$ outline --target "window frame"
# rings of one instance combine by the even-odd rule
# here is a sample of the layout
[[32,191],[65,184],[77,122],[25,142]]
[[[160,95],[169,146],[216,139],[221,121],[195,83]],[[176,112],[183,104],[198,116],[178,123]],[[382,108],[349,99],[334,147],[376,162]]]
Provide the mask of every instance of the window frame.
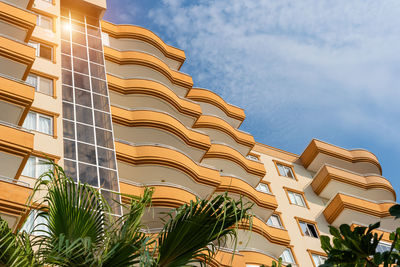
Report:
[[[44,162],[48,161],[46,159],[35,155],[30,155],[25,165],[23,171],[22,169],[21,175],[27,177],[34,179],[38,179],[39,178],[41,174],[38,173],[39,169],[39,168],[36,167],[40,165],[40,162]],[[24,171],[26,166],[28,163],[30,158],[34,158],[34,177],[23,174]],[[52,159],[50,159],[54,162],[56,160]]]
[[[275,212],[275,213],[272,214],[268,219],[266,223],[268,226],[280,229],[286,229],[284,224],[283,223],[280,213]],[[279,227],[272,225],[268,224],[268,222],[270,218],[271,217],[273,216],[277,217],[278,220],[280,225]]]
[[327,255],[325,253],[321,252],[308,249],[307,250],[307,251],[311,259],[311,261],[314,267],[318,267],[314,261],[313,256],[316,256],[323,257],[327,258]]
[[[35,129],[31,129],[27,128],[30,130],[44,134],[53,136],[54,134],[54,118],[51,116],[44,114],[32,110],[27,113],[35,114]],[[46,119],[50,119],[50,123],[52,128],[51,129],[51,133],[41,132],[43,131],[38,130],[40,124],[39,122],[41,117]]]
[[[293,165],[279,161],[275,160],[273,160],[276,170],[279,176],[288,178],[293,180],[298,181],[298,179],[294,170],[294,169]],[[281,175],[278,165],[281,165],[282,167],[289,168],[292,174],[293,174],[293,178],[289,177],[290,176]]]
[[[33,131],[47,135],[54,137],[52,138],[57,138],[57,119],[59,116],[59,114],[49,111],[44,110],[34,107],[33,107],[28,111],[34,113],[38,113],[41,115],[46,116],[52,118],[52,134],[49,134],[41,132],[37,130],[31,130]],[[36,123],[35,127],[37,127],[38,123],[38,118],[36,118]]]
[[[48,31],[54,32],[55,27],[54,22],[54,18],[52,16],[46,15],[39,13],[35,13],[37,17],[37,23],[36,25],[41,28]],[[41,26],[41,24],[40,24],[43,18],[49,19],[50,23],[50,28],[46,28]],[[53,0],[49,0],[51,1]]]
[[[314,238],[320,239],[321,234],[320,233],[318,229],[317,224],[315,221],[312,221],[305,219],[297,217],[295,217],[296,220],[301,234],[302,236]],[[317,235],[317,237],[315,237],[311,235],[306,235],[306,233],[303,233],[303,230],[301,226],[301,223],[305,223],[308,230],[308,225],[312,225],[314,228]]]
[[293,264],[297,265],[297,259],[292,249],[292,247],[288,247],[283,251],[289,251],[290,254],[294,262],[287,262],[283,260],[282,256],[284,252],[282,252],[282,255],[281,253],[280,258],[282,258],[282,263],[284,264],[288,263],[289,264]]
[[[34,71],[29,73],[28,77],[30,76],[34,76],[36,81],[35,84],[36,85],[33,85],[29,83],[28,84],[35,88],[35,92],[37,92],[51,97],[56,98],[56,78],[48,75],[42,75]],[[40,80],[42,79],[47,79],[52,81],[51,90],[51,95],[39,90],[40,88]]]
[[[294,189],[286,187],[283,187],[287,196],[289,203],[289,204],[310,209],[306,198],[304,192]],[[295,194],[299,195],[302,199],[304,203],[304,207],[303,205],[295,204],[297,203],[292,203],[291,200],[289,193]]]
[[[257,185],[255,189],[259,192],[267,194],[272,194],[272,193],[269,183],[267,183],[263,181],[261,182]],[[268,192],[263,191],[259,188],[262,186],[264,186],[269,190],[267,190]]]
[[[32,38],[28,43],[30,46],[35,48],[35,55],[37,58],[41,58],[45,60],[48,60],[54,63],[56,62],[55,59],[55,50],[56,46],[48,43],[47,44]],[[41,46],[43,46],[47,47],[51,49],[51,58],[49,59],[45,57],[41,57],[40,54]]]

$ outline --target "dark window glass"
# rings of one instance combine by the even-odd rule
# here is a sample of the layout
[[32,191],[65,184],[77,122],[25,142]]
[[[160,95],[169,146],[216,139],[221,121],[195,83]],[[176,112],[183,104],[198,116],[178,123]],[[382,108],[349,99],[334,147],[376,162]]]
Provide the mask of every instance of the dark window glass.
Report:
[[89,49],[89,55],[90,61],[101,64],[104,64],[103,58],[103,54],[102,52],[91,49]]
[[120,202],[121,204],[120,197],[120,196],[112,192],[104,190],[101,190],[101,192],[104,198],[108,203],[113,213],[118,215],[121,213]]
[[85,33],[85,28],[84,24],[74,21],[72,21],[72,25],[71,25],[73,30],[79,31],[83,33]]
[[95,94],[93,94],[93,96],[94,108],[108,112],[109,112],[109,108],[108,97],[103,96]]
[[76,58],[73,59],[74,67],[74,71],[75,71],[89,75],[88,63],[87,61]]
[[86,37],[84,33],[81,33],[76,31],[72,31],[72,42],[75,43],[80,44],[85,46],[86,44]]
[[65,55],[61,55],[62,68],[68,69],[71,70],[71,60],[70,56]]
[[98,186],[97,168],[94,166],[86,165],[88,164],[79,163],[79,178],[81,183],[86,183],[92,186],[98,187],[99,185]]
[[89,92],[77,89],[75,89],[75,95],[76,103],[82,105],[89,107],[91,107],[91,93]]
[[73,54],[74,57],[77,57],[87,60],[87,49],[86,47],[75,44],[72,44]]
[[77,123],[76,128],[77,126],[77,139],[78,141],[82,141],[88,143],[94,144],[94,131],[93,127],[88,126]]
[[100,94],[107,95],[107,85],[105,81],[100,80],[93,78],[92,79],[92,88],[93,92],[99,93]]
[[70,55],[71,53],[71,47],[69,42],[67,41],[61,41],[61,51],[63,54],[67,54]]
[[76,106],[76,120],[79,122],[85,123],[91,125],[93,124],[92,111],[91,109],[82,107],[80,106]]
[[40,46],[40,57],[50,60],[52,60],[52,52],[53,48],[49,46],[41,44],[39,44]]
[[91,75],[98,78],[105,79],[105,70],[104,66],[99,65],[92,63],[90,63],[90,67]]
[[111,120],[110,115],[102,112],[96,111],[94,111],[95,115],[95,125],[98,127],[106,129],[111,130]]
[[[99,38],[101,38],[101,36],[100,29],[96,27],[93,27],[89,25],[87,25],[87,33],[91,35],[93,35]],[[89,19],[87,19],[87,23],[89,23]]]
[[75,182],[77,181],[76,176],[77,178],[77,174],[76,163],[77,162],[64,159],[64,170],[67,176],[68,177],[72,178]]
[[75,139],[75,134],[74,123],[69,121],[63,120],[63,135],[66,139],[67,138]]
[[116,168],[115,164],[115,160],[114,151],[98,147],[97,149],[98,157],[98,162],[99,166],[105,167],[109,168],[114,169]]
[[90,90],[90,82],[89,77],[82,74],[76,73],[74,73],[74,83],[75,87],[77,87],[91,91]]
[[63,84],[72,85],[72,72],[66,70],[62,70],[62,82]]
[[102,43],[100,38],[97,38],[89,35],[87,36],[88,38],[88,45],[91,49],[92,48],[99,50],[102,50]]
[[117,175],[116,171],[109,170],[107,169],[99,168],[100,180],[100,186],[103,188],[115,191],[118,191],[118,184]]
[[68,102],[73,102],[73,91],[72,87],[66,86],[67,85],[62,85],[62,94],[63,100],[70,101]]
[[64,156],[65,158],[74,159],[76,158],[76,154],[75,143],[74,141],[67,140],[65,139],[63,140],[64,144]]
[[74,120],[74,114],[73,105],[69,103],[65,102],[63,102],[63,118],[69,119],[70,120]]
[[94,146],[81,143],[78,142],[78,157],[79,161],[80,161],[92,164],[96,164],[95,146],[94,148]]
[[113,147],[113,139],[112,132],[96,128],[96,135],[97,145],[99,146],[106,147],[112,149]]

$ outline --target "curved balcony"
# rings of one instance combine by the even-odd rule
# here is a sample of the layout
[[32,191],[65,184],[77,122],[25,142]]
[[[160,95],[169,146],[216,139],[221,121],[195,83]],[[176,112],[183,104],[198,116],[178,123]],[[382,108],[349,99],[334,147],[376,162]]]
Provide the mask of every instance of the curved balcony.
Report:
[[315,193],[321,197],[330,199],[336,195],[339,191],[345,193],[362,197],[377,201],[382,200],[396,201],[396,194],[390,182],[383,177],[376,175],[364,175],[351,172],[329,165],[324,165],[315,175],[311,185]]
[[198,119],[193,126],[193,128],[199,128],[208,135],[209,135],[212,141],[220,142],[225,143],[231,146],[236,148],[245,157],[255,145],[255,141],[252,135],[249,134],[236,129],[226,122],[218,117],[206,115],[201,115]]
[[0,35],[0,72],[4,75],[12,77],[16,79],[22,80],[26,79],[29,73],[35,59],[35,48],[32,47],[18,41],[12,40]]
[[30,109],[34,99],[35,91],[33,87],[21,81],[14,80],[9,77],[5,77],[0,75],[0,121],[2,121],[16,125],[22,125],[26,116]]
[[135,145],[118,141],[115,144],[118,164],[119,178],[146,185],[147,184],[167,183],[178,184],[189,189],[201,197],[205,198],[211,195],[220,183],[220,177],[218,171],[196,164],[193,160],[181,152],[173,148],[157,145]]
[[28,42],[36,25],[36,15],[26,10],[17,7],[12,5],[5,2],[0,2],[0,27],[2,30],[2,34],[9,36],[20,41]]
[[219,249],[215,255],[211,260],[212,261],[207,263],[207,266],[214,267],[221,267],[219,266],[226,267],[236,266],[241,267],[245,267],[246,265],[243,255],[237,252],[235,254],[233,258],[233,252],[234,251],[223,248],[219,248]]
[[221,176],[221,183],[215,192],[223,192],[228,191],[229,195],[233,196],[237,199],[241,196],[243,196],[245,201],[249,200],[257,205],[253,205],[252,211],[263,220],[267,220],[274,211],[278,206],[275,196],[271,194],[263,193],[258,191],[253,187],[244,181],[240,179],[232,177]]
[[400,220],[394,220],[394,217],[390,216],[389,208],[396,203],[392,202],[377,202],[360,198],[342,193],[338,193],[327,205],[323,212],[324,215],[328,223],[335,226],[339,226],[344,223],[349,224],[353,223],[367,225],[380,221],[381,223],[380,229],[385,229],[388,231],[393,231],[400,226]]
[[170,68],[179,70],[185,60],[185,55],[184,51],[166,44],[155,34],[149,30],[138,26],[130,25],[116,25],[106,21],[101,21],[102,31],[108,33],[110,40],[110,46],[122,50],[140,50],[157,55],[159,57],[165,61],[170,67]]
[[107,77],[108,87],[110,91],[110,97],[111,103],[130,108],[150,108],[163,111],[172,114],[185,124],[191,127],[195,121],[201,114],[201,109],[199,105],[195,103],[179,97],[172,91],[169,88],[162,84],[154,81],[142,79],[124,79],[108,74]]
[[32,190],[28,185],[20,181],[3,177],[0,177],[0,217],[6,221],[11,229],[15,230],[19,222],[21,217],[26,213],[27,209],[27,202]]
[[34,136],[33,134],[18,127],[4,123],[0,123],[0,176],[13,178],[18,179],[33,149],[34,141]]
[[230,174],[237,177],[240,177],[247,181],[251,186],[255,187],[265,175],[266,173],[264,166],[261,162],[251,160],[243,156],[239,152],[232,148],[226,145],[213,143],[210,148],[204,156],[202,162],[206,164],[214,167],[219,170],[227,176]]
[[200,88],[193,88],[187,93],[186,98],[199,102],[202,109],[204,115],[215,115],[222,118],[233,127],[238,128],[245,118],[245,114],[243,109],[227,103],[220,96],[213,92],[209,90]]
[[197,132],[187,128],[176,119],[170,116],[169,114],[156,111],[146,110],[128,110],[113,106],[111,106],[112,119],[114,124],[114,131],[116,138],[137,143],[156,143],[174,147],[184,152],[196,161],[200,161],[210,146],[210,141],[207,135]]
[[153,80],[165,84],[174,91],[177,95],[182,96],[186,95],[193,85],[192,78],[188,75],[181,72],[170,69],[163,61],[152,55],[141,52],[133,51],[119,51],[108,47],[104,47],[104,54],[106,61],[106,68],[109,73],[126,78],[139,78]]
[[376,174],[381,175],[382,171],[381,166],[376,156],[370,152],[362,149],[348,150],[319,140],[313,139],[301,155],[300,158],[305,168],[316,173],[323,164],[328,164],[352,171],[362,174]]
[[248,231],[250,228],[249,224],[247,223],[239,225],[238,236],[238,250],[240,251],[247,248],[250,249],[254,249],[264,251],[268,251],[273,257],[279,258],[282,253],[290,243],[290,238],[287,230],[268,226],[265,222],[260,219],[254,216],[253,219],[252,232]]

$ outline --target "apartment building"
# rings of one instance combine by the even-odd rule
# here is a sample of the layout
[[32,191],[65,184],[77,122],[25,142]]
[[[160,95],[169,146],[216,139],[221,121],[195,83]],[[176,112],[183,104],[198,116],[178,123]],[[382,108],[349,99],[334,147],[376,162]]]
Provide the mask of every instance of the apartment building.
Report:
[[[147,185],[155,188],[152,211],[144,216],[144,222],[151,231],[160,230],[162,213],[199,197],[206,198],[213,194],[228,191],[231,196],[254,202],[254,219],[251,233],[247,224],[240,227],[238,247],[234,259],[232,247],[221,248],[210,266],[269,266],[273,260],[282,257],[284,262],[299,266],[316,266],[324,261],[324,254],[320,247],[319,235],[329,235],[328,226],[341,224],[366,225],[380,220],[384,240],[388,241],[388,233],[400,226],[387,212],[397,197],[389,181],[384,178],[378,159],[370,151],[345,149],[313,139],[300,156],[255,142],[253,136],[238,129],[245,118],[243,109],[229,104],[211,90],[195,87],[191,76],[179,71],[185,60],[184,51],[164,43],[162,39],[147,29],[131,25],[118,25],[102,20],[106,5],[105,0],[0,0],[0,214],[14,230],[22,228],[22,220],[32,213],[26,205],[26,201],[37,178],[47,167],[39,164],[49,158],[60,164],[72,178],[100,189],[106,199],[119,198],[113,191],[139,196]],[[120,207],[113,206],[114,214],[122,214]],[[386,242],[381,243],[379,249],[387,249]]]

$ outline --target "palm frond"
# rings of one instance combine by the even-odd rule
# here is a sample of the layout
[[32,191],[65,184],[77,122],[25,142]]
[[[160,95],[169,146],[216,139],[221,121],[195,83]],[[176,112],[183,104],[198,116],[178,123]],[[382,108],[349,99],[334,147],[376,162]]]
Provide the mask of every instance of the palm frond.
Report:
[[237,236],[237,224],[244,220],[251,220],[250,210],[253,204],[243,202],[241,197],[237,202],[226,193],[215,197],[209,201],[198,199],[180,207],[174,213],[170,213],[170,216],[158,238],[158,266],[185,266],[190,263],[199,262],[202,266],[216,253],[216,247],[223,246],[225,241],[229,238],[236,244]]

